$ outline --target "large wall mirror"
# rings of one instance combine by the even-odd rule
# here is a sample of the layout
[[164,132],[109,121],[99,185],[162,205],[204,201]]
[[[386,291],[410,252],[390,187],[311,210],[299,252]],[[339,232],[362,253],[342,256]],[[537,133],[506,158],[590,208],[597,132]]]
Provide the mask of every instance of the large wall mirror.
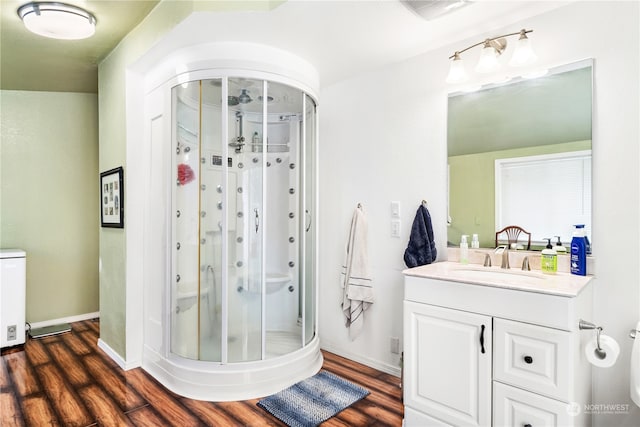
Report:
[[565,246],[570,242],[574,224],[585,224],[588,237],[591,238],[591,174],[593,61],[590,59],[550,69],[546,75],[531,79],[520,78],[501,84],[488,86],[474,92],[451,93],[448,101],[449,245],[458,246],[462,235],[478,234],[481,247],[495,247],[495,232],[508,225],[517,225],[532,233],[532,249],[542,249],[550,237],[555,243],[558,235]]

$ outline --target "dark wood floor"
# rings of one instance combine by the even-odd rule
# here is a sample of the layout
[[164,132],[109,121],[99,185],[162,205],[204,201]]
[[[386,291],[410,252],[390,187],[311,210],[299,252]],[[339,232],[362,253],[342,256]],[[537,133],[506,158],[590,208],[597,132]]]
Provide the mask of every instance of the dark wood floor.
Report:
[[[5,351],[0,359],[0,426],[180,426],[285,426],[280,421],[256,406],[258,399],[235,402],[207,402],[188,399],[170,392],[140,368],[123,372],[97,345],[99,321],[85,321],[72,324],[73,332],[26,342],[23,351]],[[325,360],[323,368],[369,389],[371,394],[322,424],[323,427],[344,426],[400,426],[404,417],[398,378],[327,352],[323,352]]]

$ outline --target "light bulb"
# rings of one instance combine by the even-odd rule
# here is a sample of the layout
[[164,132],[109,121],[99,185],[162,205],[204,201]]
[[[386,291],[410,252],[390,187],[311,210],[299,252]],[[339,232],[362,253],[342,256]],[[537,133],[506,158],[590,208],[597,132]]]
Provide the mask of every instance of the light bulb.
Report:
[[482,50],[480,58],[475,70],[480,73],[488,73],[496,70],[500,68],[500,64],[498,61],[498,53],[494,47],[487,42]]
[[526,34],[523,29],[520,34],[520,38],[517,42],[516,47],[508,65],[517,67],[530,65],[536,62],[537,56],[534,52],[531,46],[531,43]]
[[445,82],[452,84],[465,82],[468,78],[468,77],[464,67],[464,63],[460,57],[458,52],[456,52],[451,62],[449,72]]

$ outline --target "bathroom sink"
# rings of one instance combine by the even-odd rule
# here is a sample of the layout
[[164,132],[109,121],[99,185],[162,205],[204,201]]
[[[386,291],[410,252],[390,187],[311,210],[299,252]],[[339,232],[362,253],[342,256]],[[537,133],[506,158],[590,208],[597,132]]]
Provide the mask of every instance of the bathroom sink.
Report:
[[503,269],[498,266],[486,267],[476,264],[462,264],[450,261],[443,261],[404,270],[403,275],[424,278],[429,278],[473,285],[477,285],[519,290],[524,291],[565,296],[576,296],[592,278],[588,276],[580,276],[562,272],[555,274],[545,274],[540,271],[524,271],[518,268]]
[[548,276],[538,272],[530,271],[525,271],[517,269],[504,269],[497,267],[458,266],[450,269],[449,273],[452,277],[458,277],[462,279],[471,279],[471,280],[499,282],[507,281],[513,284],[529,284],[546,280]]

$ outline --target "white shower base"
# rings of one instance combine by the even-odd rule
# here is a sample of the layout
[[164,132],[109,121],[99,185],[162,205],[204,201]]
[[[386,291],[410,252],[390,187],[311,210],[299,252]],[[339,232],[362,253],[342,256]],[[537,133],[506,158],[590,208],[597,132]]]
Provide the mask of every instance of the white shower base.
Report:
[[[287,354],[295,351],[301,348],[301,339],[300,331],[296,332],[282,331],[266,331],[266,358],[269,359]],[[204,361],[219,361],[221,356],[220,347],[220,338],[217,333],[213,337],[205,338],[200,346],[200,358]],[[246,347],[240,338],[231,335],[228,346],[228,357],[230,361],[247,360],[248,356],[245,349]],[[253,334],[249,334],[248,341],[255,343],[260,341],[259,332]]]
[[295,333],[284,331],[266,331],[266,357],[269,358],[275,357],[290,353],[300,348],[301,348],[301,337],[300,332]]
[[[232,401],[252,399],[270,395],[313,375],[320,370],[323,360],[317,335],[303,348],[291,352],[292,338],[279,334],[272,342],[273,346],[267,346],[267,353],[272,352],[290,351],[284,355],[253,362],[237,362],[224,364],[216,362],[208,362],[185,359],[171,354],[166,358],[145,346],[143,357],[142,367],[166,387],[177,394],[194,399],[210,401]],[[299,336],[296,336],[297,340],[295,345],[299,347]]]

